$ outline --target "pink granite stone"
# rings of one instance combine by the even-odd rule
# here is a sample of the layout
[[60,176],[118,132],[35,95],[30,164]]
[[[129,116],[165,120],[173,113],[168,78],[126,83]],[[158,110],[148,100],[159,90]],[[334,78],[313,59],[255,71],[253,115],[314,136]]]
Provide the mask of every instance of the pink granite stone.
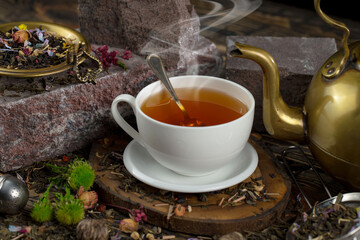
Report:
[[167,69],[175,69],[184,64],[183,62],[188,59],[192,49],[197,43],[199,37],[200,21],[192,5],[189,0],[110,0],[106,1],[88,0],[79,0],[79,22],[81,31],[92,43],[99,44],[106,44],[112,46],[124,48],[129,47],[130,50],[138,54],[158,53],[163,60]]
[[262,115],[263,73],[260,66],[251,60],[238,58],[229,56],[229,52],[235,48],[234,43],[235,41],[264,49],[271,55],[277,63],[279,68],[280,82],[280,91],[286,103],[293,106],[303,106],[305,95],[312,77],[320,66],[333,54],[337,51],[336,43],[333,38],[318,38],[296,37],[271,37],[249,36],[231,36],[227,38],[227,56],[225,72],[226,78],[242,85],[248,89],[254,96],[256,103],[253,130],[259,132],[265,132]]
[[[96,85],[80,83],[54,86],[48,91],[38,94],[31,93],[27,91],[14,94],[14,92],[5,90],[0,97],[0,172],[18,169],[41,160],[61,155],[84,147],[106,134],[118,128],[111,116],[110,107],[113,100],[118,94],[127,93],[135,96],[139,90],[156,79],[143,58],[136,55],[128,61],[123,60],[130,70],[126,72],[119,67],[113,66],[109,69],[109,73],[104,72],[99,75]],[[7,77],[0,77],[0,82],[14,85],[27,83],[29,79],[15,79]],[[126,115],[132,114],[128,107],[124,107],[120,109]],[[60,74],[60,78],[66,74]]]
[[[98,76],[96,85],[88,83],[66,83],[68,73],[62,73],[55,77],[59,80],[55,81],[48,77],[33,79],[18,79],[7,77],[0,77],[0,86],[7,86],[0,93],[0,172],[15,170],[41,160],[58,156],[84,147],[96,140],[115,130],[121,131],[120,127],[116,124],[111,115],[110,110],[111,103],[116,96],[125,93],[135,96],[143,88],[157,79],[143,57],[132,53],[133,57],[128,60],[119,59],[128,66],[128,72],[117,66],[111,66],[107,72],[103,72]],[[194,68],[196,64],[196,72],[185,66],[170,75],[200,73],[205,74],[212,73],[218,64],[216,59],[220,57],[214,44],[203,37],[192,58]],[[120,106],[120,111],[129,118],[133,116],[131,108],[125,104]],[[47,90],[37,94],[37,89],[44,89],[44,83]],[[118,50],[120,56],[122,51],[111,47],[108,51]],[[25,90],[31,86],[35,91]],[[17,91],[20,86],[24,91]]]

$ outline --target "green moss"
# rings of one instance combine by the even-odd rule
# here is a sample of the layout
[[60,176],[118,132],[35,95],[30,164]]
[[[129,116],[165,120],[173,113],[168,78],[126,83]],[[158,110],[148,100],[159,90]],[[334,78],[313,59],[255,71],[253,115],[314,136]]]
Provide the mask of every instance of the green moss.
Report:
[[49,221],[52,219],[53,213],[53,208],[50,203],[50,205],[39,203],[41,204],[34,204],[34,206],[30,215],[31,215],[32,219],[38,222],[42,222]]
[[65,203],[67,204],[60,205],[56,211],[55,215],[60,224],[65,225],[72,225],[76,224],[81,221],[84,217],[85,213],[84,208],[81,204],[73,203]]
[[51,183],[50,185],[46,191],[39,200],[39,201],[35,203],[31,212],[30,215],[35,221],[40,222],[50,221],[52,219],[53,213],[53,207],[51,202],[49,199],[49,191],[52,185]]
[[85,191],[89,190],[92,186],[94,182],[96,176],[95,171],[92,167],[84,158],[80,158],[76,157],[67,167],[62,167],[50,164],[46,164],[54,173],[58,173],[56,177],[49,178],[50,181],[58,186],[64,186],[68,185],[74,192],[77,192],[81,185],[83,186]]
[[70,194],[70,190],[66,187],[66,193],[64,196],[60,194],[56,194],[56,195],[59,200],[56,205],[56,209],[55,216],[59,223],[63,225],[72,225],[76,224],[84,218],[85,212],[84,208],[80,200],[75,198]]
[[84,187],[84,191],[86,191],[90,189],[93,184],[96,175],[94,170],[88,162],[81,158],[78,158],[74,160],[74,162],[69,166],[68,175],[68,183],[71,189],[75,191],[76,191],[82,186]]

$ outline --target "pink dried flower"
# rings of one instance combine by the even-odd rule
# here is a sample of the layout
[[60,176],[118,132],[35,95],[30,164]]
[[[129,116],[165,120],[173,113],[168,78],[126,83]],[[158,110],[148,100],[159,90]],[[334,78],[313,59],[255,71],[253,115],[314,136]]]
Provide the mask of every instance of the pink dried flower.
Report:
[[31,49],[27,48],[24,48],[23,51],[25,55],[30,55],[31,53]]
[[29,31],[24,30],[20,30],[16,32],[12,35],[14,42],[19,43],[23,43],[27,40],[28,40],[30,36],[28,32]]
[[94,208],[96,204],[98,201],[98,196],[96,192],[94,191],[84,191],[84,190],[83,186],[81,186],[78,191],[78,199],[80,199],[83,205],[85,210],[89,209]]
[[112,64],[116,65],[118,61],[119,60],[115,57],[118,53],[118,51],[114,51],[108,52],[108,50],[109,50],[107,45],[104,45],[94,50],[93,48],[93,50],[98,57],[101,62],[102,62],[104,69],[108,69],[111,65]]
[[142,206],[141,205],[139,209],[133,209],[131,212],[132,216],[133,216],[135,221],[138,222],[143,221],[141,220],[146,221],[147,221],[147,217],[143,209],[145,208]]
[[119,57],[123,58],[121,59],[130,60],[128,59],[132,58],[132,54],[131,51],[126,48],[123,52],[123,55]]

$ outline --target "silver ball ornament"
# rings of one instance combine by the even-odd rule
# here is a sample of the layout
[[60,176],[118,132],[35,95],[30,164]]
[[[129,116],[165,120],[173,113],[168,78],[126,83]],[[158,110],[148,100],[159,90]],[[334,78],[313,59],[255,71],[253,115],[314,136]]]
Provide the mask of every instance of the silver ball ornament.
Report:
[[25,183],[20,179],[8,174],[0,175],[0,212],[7,214],[16,214],[26,205],[29,196],[29,192]]

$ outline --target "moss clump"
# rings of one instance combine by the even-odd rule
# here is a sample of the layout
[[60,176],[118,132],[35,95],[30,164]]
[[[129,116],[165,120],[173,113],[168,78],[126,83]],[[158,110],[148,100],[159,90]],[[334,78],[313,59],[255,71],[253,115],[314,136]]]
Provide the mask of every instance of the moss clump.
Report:
[[66,193],[64,196],[58,193],[56,195],[59,200],[56,205],[56,209],[55,216],[59,223],[63,225],[72,225],[76,224],[82,220],[84,218],[85,212],[83,205],[79,199],[75,199],[70,193],[70,189],[66,187]]
[[96,175],[94,170],[88,162],[81,158],[76,158],[70,165],[68,171],[68,183],[71,189],[75,191],[76,191],[82,186],[84,187],[84,191],[86,191],[90,189],[93,184]]
[[92,186],[94,182],[96,176],[95,171],[91,166],[84,158],[80,158],[76,157],[72,162],[72,163],[67,166],[59,166],[48,164],[47,165],[55,174],[56,172],[58,176],[49,178],[49,181],[53,183],[58,186],[68,186],[76,193],[80,187],[83,186],[85,191],[89,190]]
[[49,198],[49,191],[52,185],[53,184],[50,184],[46,191],[39,200],[39,201],[35,203],[31,212],[30,215],[34,220],[41,223],[46,221],[50,221],[52,219],[53,215],[53,207],[51,202]]

